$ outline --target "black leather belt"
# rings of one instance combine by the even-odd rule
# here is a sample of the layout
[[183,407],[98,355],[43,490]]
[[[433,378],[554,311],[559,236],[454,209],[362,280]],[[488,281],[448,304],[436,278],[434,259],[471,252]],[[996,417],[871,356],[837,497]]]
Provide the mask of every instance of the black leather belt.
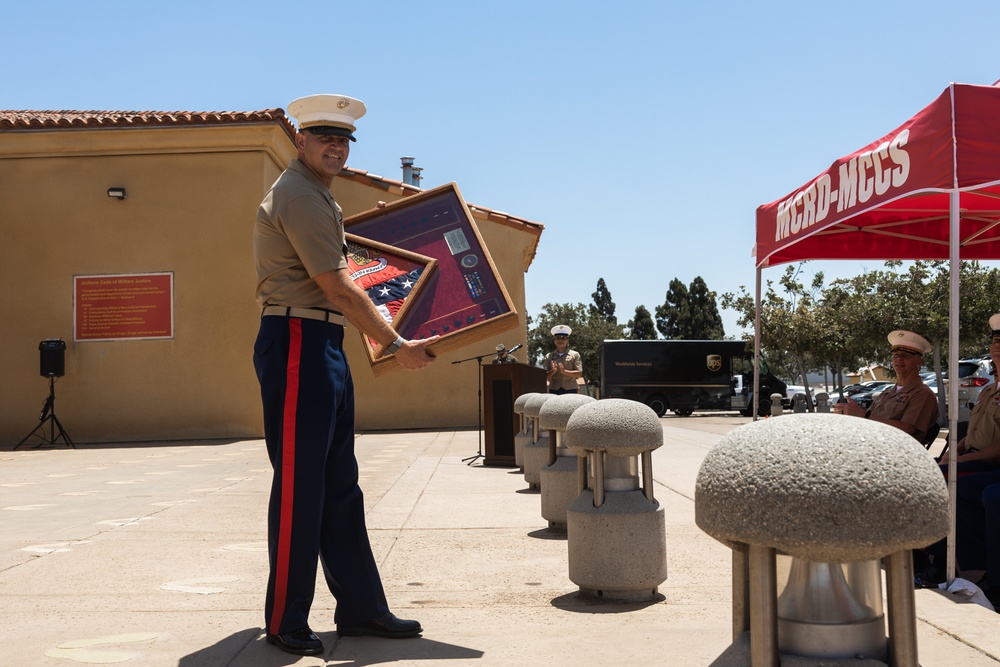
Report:
[[346,319],[344,315],[339,312],[315,308],[305,308],[274,305],[269,305],[264,307],[262,317],[270,316],[293,317],[322,321],[342,326],[346,326]]

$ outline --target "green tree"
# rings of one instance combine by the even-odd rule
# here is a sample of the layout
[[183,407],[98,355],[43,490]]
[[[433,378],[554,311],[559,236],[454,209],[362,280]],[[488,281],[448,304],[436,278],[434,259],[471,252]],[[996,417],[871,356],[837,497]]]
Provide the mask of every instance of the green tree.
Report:
[[[883,269],[836,281],[824,290],[820,273],[808,289],[798,281],[795,267],[789,266],[779,282],[784,297],[777,293],[769,280],[761,305],[761,342],[773,369],[781,369],[789,376],[825,367],[831,367],[841,387],[843,370],[879,363],[891,367],[887,334],[894,329],[907,329],[923,335],[932,345],[932,365],[940,381],[947,353],[949,330],[949,263],[940,261],[886,261]],[[983,267],[978,261],[960,262],[959,352],[961,357],[984,355],[987,349],[988,319],[997,309],[994,295],[1000,292],[1000,269]],[[739,293],[722,295],[723,307],[736,310],[740,314],[739,325],[753,328],[754,300],[741,285]],[[944,415],[945,392],[939,392],[940,414]],[[793,366],[782,369],[782,358],[791,359]]]
[[[782,356],[786,355],[792,363],[792,368],[784,367],[788,376],[800,376],[806,389],[807,407],[811,409],[811,399],[809,395],[808,372],[815,367],[813,349],[819,345],[822,333],[822,320],[818,317],[815,305],[817,292],[822,288],[823,274],[818,271],[809,287],[798,281],[798,271],[794,265],[789,265],[779,281],[779,285],[784,295],[777,292],[772,281],[768,280],[761,302],[760,325],[760,337],[762,348],[777,352],[768,356],[772,370],[779,368]],[[739,293],[725,293],[721,298],[723,307],[735,310],[740,314],[738,322],[742,327],[753,328],[755,319],[755,298],[741,285]]]
[[562,323],[568,326],[574,331],[570,337],[570,347],[581,355],[585,380],[592,382],[600,382],[600,351],[604,340],[623,338],[623,326],[605,321],[603,317],[583,304],[550,304],[544,305],[537,318],[531,318],[537,324],[528,331],[528,354],[529,362],[536,365],[540,363],[545,354],[556,349],[551,332],[552,327]]
[[833,387],[844,387],[844,368],[856,369],[865,364],[880,347],[879,340],[885,341],[885,334],[875,327],[869,312],[868,299],[862,296],[869,291],[866,286],[870,281],[870,276],[862,275],[852,279],[835,281],[829,288],[825,289],[816,304],[816,316],[819,329],[813,351],[817,365],[821,364],[833,372]]
[[716,302],[716,293],[708,289],[707,285],[701,277],[697,276],[689,286],[685,286],[679,279],[675,278],[670,282],[663,305],[656,307],[656,327],[665,339],[716,340],[725,338],[722,320]]
[[599,278],[596,290],[592,295],[594,302],[590,307],[590,313],[592,317],[598,317],[611,324],[617,324],[617,319],[615,315],[615,306],[610,293],[603,278]]
[[[911,330],[920,333],[939,348],[942,358],[947,359],[950,311],[950,274],[949,263],[942,261],[916,261],[904,271],[897,271],[902,286],[894,304],[900,308],[903,323],[914,326]],[[980,356],[988,352],[988,319],[996,310],[996,291],[1000,285],[1000,270],[986,268],[977,261],[962,261],[959,266],[959,288],[961,300],[958,313],[959,357]],[[888,269],[901,269],[901,262],[885,262]],[[910,328],[905,325],[892,328]],[[914,299],[909,304],[905,299]]]
[[977,261],[962,262],[962,271],[960,281],[961,302],[960,313],[960,355],[964,357],[984,356],[989,353],[989,317],[1000,310],[996,297],[1000,292],[1000,268],[987,268]]
[[[529,363],[536,365],[540,364],[543,356],[554,349],[554,345],[551,328],[559,324],[564,324],[570,327],[575,334],[579,331],[588,314],[586,307],[582,304],[572,304],[568,303],[558,304],[547,303],[542,307],[542,311],[535,317],[530,318],[533,325],[529,324],[527,342]],[[571,336],[571,348],[575,343],[575,336]]]
[[626,337],[631,340],[657,340],[657,335],[655,325],[652,317],[649,311],[642,304],[636,307],[634,318],[627,323],[626,328]]
[[707,285],[701,276],[696,276],[689,287],[689,328],[687,338],[697,340],[722,340],[725,336],[723,323],[716,302],[716,293],[708,289]]
[[[889,365],[889,357],[885,334],[896,329],[911,330],[925,337],[932,345],[932,367],[937,374],[940,387],[948,355],[950,307],[950,263],[942,261],[916,261],[906,267],[901,261],[887,261],[884,269],[872,273],[868,295],[878,310],[871,310],[872,318],[881,328],[881,348],[872,358]],[[967,261],[959,264],[959,288],[961,296],[961,307],[959,311],[959,356],[979,356],[985,353],[988,317],[996,310],[993,296],[1000,285],[1000,271],[983,267],[979,262]],[[946,392],[939,391],[938,396],[941,419],[945,419]]]
[[685,338],[683,329],[688,319],[689,296],[687,287],[679,279],[675,278],[670,281],[663,304],[655,307],[655,317],[656,327],[664,339],[668,340]]

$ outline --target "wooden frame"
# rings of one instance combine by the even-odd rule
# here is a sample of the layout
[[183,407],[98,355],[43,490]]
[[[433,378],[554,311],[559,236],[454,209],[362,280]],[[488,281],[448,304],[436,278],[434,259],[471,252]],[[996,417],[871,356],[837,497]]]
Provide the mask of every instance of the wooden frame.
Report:
[[[384,319],[397,330],[402,328],[413,305],[434,274],[437,261],[430,257],[347,233],[345,237],[348,267],[353,282],[366,292]],[[392,356],[385,354],[385,347],[369,336],[362,334],[363,343],[374,372],[377,376],[398,365]]]
[[[395,252],[402,250],[436,260],[435,269],[417,295],[410,297],[405,320],[397,320],[393,326],[406,339],[420,339],[439,334],[440,339],[429,348],[432,353],[439,354],[463,347],[518,327],[518,315],[476,225],[456,184],[450,183],[344,219],[345,230],[353,236],[364,237],[366,243],[379,243]],[[390,363],[380,358],[373,362],[373,371],[378,376],[398,366],[392,356]]]

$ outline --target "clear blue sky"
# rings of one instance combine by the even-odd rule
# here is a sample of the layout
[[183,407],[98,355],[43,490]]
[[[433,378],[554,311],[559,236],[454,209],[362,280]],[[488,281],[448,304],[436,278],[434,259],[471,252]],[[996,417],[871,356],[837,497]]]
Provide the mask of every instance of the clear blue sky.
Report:
[[[1000,78],[1000,2],[843,0],[839,2],[522,1],[322,2],[176,2],[166,3],[8,3],[0,27],[7,63],[0,71],[0,108],[18,109],[251,111],[277,107],[312,93],[343,93],[364,99],[368,107],[349,166],[400,179],[400,156],[415,156],[427,188],[455,181],[467,201],[542,223],[546,228],[526,279],[528,312],[536,316],[545,302],[589,302],[599,277],[605,278],[623,323],[641,303],[654,312],[674,276],[687,283],[700,274],[717,293],[752,285],[755,207],[783,196],[825,169],[834,159],[884,135],[928,104],[952,81],[989,85]],[[850,275],[882,263],[827,262],[806,264],[805,274]],[[728,334],[738,334],[733,312],[722,312]],[[765,271],[765,278],[778,279],[781,267]]]

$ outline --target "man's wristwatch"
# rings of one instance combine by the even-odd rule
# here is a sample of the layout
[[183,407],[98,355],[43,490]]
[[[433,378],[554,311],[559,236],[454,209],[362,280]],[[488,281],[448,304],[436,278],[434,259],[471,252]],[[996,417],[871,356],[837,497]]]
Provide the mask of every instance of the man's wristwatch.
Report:
[[405,342],[405,340],[402,336],[398,336],[396,340],[388,346],[386,348],[386,352],[389,354],[393,354],[397,353]]

